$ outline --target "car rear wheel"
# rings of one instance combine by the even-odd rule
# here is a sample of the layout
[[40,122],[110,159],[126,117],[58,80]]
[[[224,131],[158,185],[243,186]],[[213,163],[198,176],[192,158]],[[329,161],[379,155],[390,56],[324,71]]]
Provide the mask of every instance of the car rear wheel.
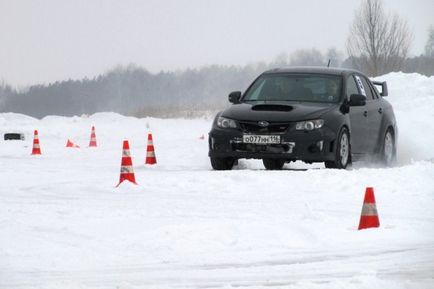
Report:
[[396,150],[394,136],[392,130],[389,128],[386,132],[384,137],[382,150],[381,151],[381,155],[380,159],[382,163],[386,166],[392,166],[396,160]]
[[280,170],[282,169],[285,162],[284,160],[276,159],[262,159],[264,167],[268,170]]
[[351,161],[351,156],[350,141],[349,134],[348,130],[344,127],[340,131],[339,135],[335,152],[335,160],[333,161],[326,161],[325,164],[326,168],[330,168],[345,169]]
[[215,158],[211,157],[210,159],[212,168],[216,170],[231,170],[235,162],[236,161],[232,158]]

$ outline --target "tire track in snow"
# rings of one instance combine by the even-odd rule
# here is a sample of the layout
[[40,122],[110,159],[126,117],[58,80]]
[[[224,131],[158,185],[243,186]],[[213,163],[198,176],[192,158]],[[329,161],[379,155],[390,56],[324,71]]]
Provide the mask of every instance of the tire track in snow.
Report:
[[[295,254],[296,258],[279,258],[254,262],[186,265],[180,264],[163,264],[159,263],[106,269],[55,271],[8,271],[5,267],[7,275],[1,277],[0,288],[37,288],[51,284],[67,284],[71,282],[79,287],[70,288],[124,288],[169,288],[191,288],[256,287],[260,286],[267,287],[296,285],[305,282],[319,285],[332,282],[338,279],[350,281],[355,278],[360,279],[367,278],[374,275],[379,279],[419,280],[434,281],[434,245],[384,250],[379,249],[363,250],[356,252],[348,251],[337,254],[333,251],[325,252],[314,252],[306,251]],[[375,259],[387,259],[387,266],[383,268],[365,268]],[[396,266],[397,261],[402,262],[403,258],[408,260],[409,270],[403,270],[401,266]],[[345,262],[345,268],[339,267],[340,262]],[[415,255],[422,257],[412,260]],[[127,286],[122,280],[128,280]]]

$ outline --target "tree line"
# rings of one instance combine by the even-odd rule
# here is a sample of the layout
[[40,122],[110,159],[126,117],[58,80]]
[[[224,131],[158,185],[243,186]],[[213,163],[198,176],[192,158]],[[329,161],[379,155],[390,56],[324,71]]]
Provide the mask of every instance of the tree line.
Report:
[[42,85],[34,85],[25,90],[17,90],[0,81],[0,112],[12,112],[21,113],[40,118],[49,115],[58,115],[69,116],[87,114],[104,111],[113,111],[124,115],[166,117],[194,117],[207,112],[211,114],[227,105],[227,96],[230,91],[245,90],[255,77],[267,69],[284,66],[329,66],[355,68],[371,76],[376,76],[393,71],[416,72],[427,75],[434,75],[434,28],[430,27],[424,54],[413,57],[407,56],[412,37],[405,21],[398,16],[385,13],[381,0],[365,0],[356,12],[347,41],[347,57],[335,48],[330,48],[324,53],[316,49],[300,49],[290,54],[282,53],[269,63],[259,63],[242,66],[232,66],[212,65],[197,69],[189,69],[182,71],[164,71],[157,73],[151,73],[144,68],[133,65],[117,67],[92,79],[69,80]]
[[216,110],[226,105],[228,90],[242,90],[261,72],[266,69],[265,65],[259,64],[241,67],[233,66],[220,66],[216,65],[176,72],[162,72],[155,74],[150,73],[146,69],[132,65],[124,67],[117,67],[106,73],[92,79],[72,80],[57,82],[46,85],[39,85],[31,86],[27,91],[17,91],[4,84],[0,86],[0,112],[12,112],[21,113],[40,118],[49,115],[60,115],[69,116],[87,114],[104,111],[112,111],[126,115],[167,117],[172,116],[181,116],[192,111]]

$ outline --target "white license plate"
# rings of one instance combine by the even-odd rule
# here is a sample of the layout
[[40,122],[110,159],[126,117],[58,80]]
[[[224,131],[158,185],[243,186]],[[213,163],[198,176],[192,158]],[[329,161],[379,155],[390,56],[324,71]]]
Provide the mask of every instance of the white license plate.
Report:
[[260,144],[280,144],[280,136],[276,135],[243,135],[243,143]]

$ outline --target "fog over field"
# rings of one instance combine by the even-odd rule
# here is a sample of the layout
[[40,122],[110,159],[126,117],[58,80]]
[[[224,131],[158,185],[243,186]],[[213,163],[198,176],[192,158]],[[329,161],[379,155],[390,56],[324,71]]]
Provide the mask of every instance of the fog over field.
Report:
[[[301,2],[277,0],[273,1],[249,1],[248,7],[242,0],[230,1],[132,1],[62,1],[46,0],[39,2],[21,0],[0,2],[0,32],[2,36],[0,59],[0,112],[16,112],[38,117],[49,115],[78,115],[106,111],[138,116],[193,116],[219,110],[225,106],[228,93],[234,90],[245,90],[251,81],[264,70],[289,65],[315,65],[326,66],[330,60],[332,66],[358,68],[372,77],[394,71],[415,72],[427,75],[434,75],[434,19],[431,14],[434,9],[434,2],[429,0],[401,1],[382,0],[381,18],[389,21],[386,28],[390,30],[398,19],[408,33],[407,42],[400,42],[398,48],[408,42],[409,47],[401,51],[395,47],[399,53],[388,60],[394,66],[380,65],[387,69],[373,72],[369,63],[365,64],[364,54],[349,55],[348,43],[354,43],[352,28],[361,12],[363,0],[337,1],[310,0]],[[392,36],[398,39],[399,34],[391,30]]]

